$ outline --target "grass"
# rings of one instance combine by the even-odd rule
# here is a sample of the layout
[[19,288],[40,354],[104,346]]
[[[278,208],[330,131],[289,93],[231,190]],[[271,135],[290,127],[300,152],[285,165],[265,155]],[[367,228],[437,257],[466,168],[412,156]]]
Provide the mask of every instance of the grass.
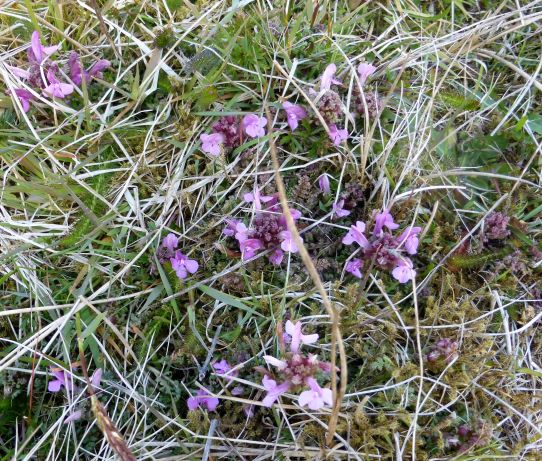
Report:
[[[4,2],[0,9],[0,164],[1,168],[0,217],[0,459],[228,459],[537,460],[542,444],[540,401],[542,292],[541,277],[542,187],[541,42],[542,2],[448,0],[375,2],[203,1],[164,0],[119,2]],[[271,408],[262,407],[264,355],[280,356],[279,333],[287,319],[303,320],[305,332],[319,334],[320,341],[308,349],[341,367],[334,387],[335,407],[313,411],[298,405],[297,392],[290,391]],[[343,269],[354,248],[340,242],[356,219],[371,223],[373,210],[389,208],[401,229],[411,224],[422,228],[413,281],[403,285],[373,263],[358,280]],[[281,198],[303,214],[297,225],[306,252],[286,255],[280,267],[271,265],[264,254],[244,263],[235,240],[222,234],[229,217],[254,226],[254,208],[242,198],[258,184],[266,195],[278,190],[275,173],[285,185]],[[71,51],[78,51],[85,69],[100,58],[112,62],[102,77],[79,86],[71,98],[53,100],[37,94],[27,114],[7,91],[21,84],[6,65],[26,67],[26,47],[34,30],[39,30],[44,44],[62,44],[55,57],[63,71]],[[222,115],[264,114],[268,107],[273,134],[247,141],[216,159],[202,153],[200,139]],[[350,139],[337,148],[329,141],[326,117],[311,93],[328,63],[337,64],[343,115],[338,125],[348,128]],[[178,235],[182,252],[199,262],[199,271],[182,281],[157,255],[161,241],[170,231]],[[377,115],[355,111],[360,84],[356,71],[359,62],[373,62],[378,69],[363,87],[378,95],[382,109]],[[188,411],[187,399],[202,387],[211,391],[221,401],[216,411]],[[303,105],[310,114],[293,133],[285,124],[280,104],[286,100]],[[55,393],[47,391],[52,368],[74,371],[75,388]],[[222,358],[240,367],[231,382],[213,373],[212,363]],[[488,221],[497,212],[508,218],[505,238],[490,238]],[[342,197],[352,204],[350,217],[332,217],[332,204]],[[320,194],[316,179],[325,172],[331,176],[331,195]],[[100,385],[92,386],[88,378],[98,368],[104,370]],[[77,410],[81,419],[64,423]]]

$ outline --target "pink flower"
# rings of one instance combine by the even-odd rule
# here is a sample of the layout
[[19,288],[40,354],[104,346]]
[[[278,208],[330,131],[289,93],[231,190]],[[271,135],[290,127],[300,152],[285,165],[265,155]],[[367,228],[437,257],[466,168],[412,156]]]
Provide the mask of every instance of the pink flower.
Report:
[[330,188],[330,184],[329,177],[328,175],[324,173],[325,174],[320,175],[318,179],[318,184],[321,191],[325,194],[329,194],[331,190]]
[[362,274],[360,269],[363,267],[363,261],[360,259],[353,259],[346,264],[345,270],[350,273],[356,277],[361,279],[362,278]]
[[33,94],[28,90],[24,89],[14,89],[13,92],[19,99],[20,102],[23,110],[25,113],[29,111],[30,106],[30,102],[33,98]]
[[277,199],[276,195],[270,196],[261,195],[257,186],[255,186],[253,192],[248,192],[243,195],[243,199],[247,202],[254,203],[256,210],[262,210],[262,202],[271,206],[277,203]]
[[187,405],[190,411],[194,411],[200,406],[206,407],[208,411],[215,411],[219,403],[219,399],[210,395],[207,391],[203,389],[198,389],[196,396],[187,399]]
[[260,137],[265,135],[265,128],[267,121],[265,117],[260,117],[254,114],[249,114],[244,116],[242,122],[242,126],[246,134],[251,137],[254,138]]
[[298,126],[298,122],[307,116],[307,113],[304,108],[298,105],[293,104],[287,101],[283,103],[283,107],[286,113],[288,124],[293,132]]
[[334,78],[337,69],[336,65],[332,63],[327,66],[323,73],[321,77],[320,86],[320,91],[326,91],[330,89],[332,84],[336,84],[338,85],[342,83],[341,81]]
[[220,155],[221,151],[221,147],[224,141],[224,136],[220,133],[214,133],[212,134],[203,134],[200,136],[200,140],[202,143],[202,148],[201,146],[202,151],[216,157]]
[[343,244],[348,245],[352,244],[354,242],[358,243],[362,248],[367,248],[371,245],[364,234],[365,228],[365,224],[361,221],[357,221],[355,225],[352,225],[348,233],[343,237],[342,242]]
[[345,129],[338,129],[336,125],[332,123],[329,127],[329,135],[334,144],[334,145],[339,146],[342,142],[343,141],[348,139],[348,131]]
[[28,55],[29,61],[34,62],[40,64],[52,54],[57,51],[59,47],[58,45],[54,46],[46,47],[42,46],[40,39],[40,35],[38,31],[33,31],[31,38],[31,47],[28,51]]
[[83,70],[80,64],[78,54],[75,52],[71,52],[68,63],[70,74],[70,80],[77,85],[81,85],[84,76],[85,81],[88,83],[92,77],[102,78],[102,72],[110,66],[110,62],[108,60],[102,59],[95,62],[87,72],[87,70]]
[[253,238],[248,238],[240,242],[240,249],[242,253],[242,257],[243,261],[245,261],[252,258],[256,255],[257,251],[264,248],[264,244],[259,239]]
[[263,357],[267,364],[277,367],[280,370],[284,370],[288,366],[287,362],[278,359],[272,356],[267,355]]
[[44,88],[42,92],[49,96],[62,99],[69,95],[69,94],[73,93],[74,89],[73,85],[60,82],[56,77],[52,69],[50,68],[47,73],[47,78],[49,81],[49,85]]
[[233,376],[234,377],[238,375],[238,370],[234,370],[226,360],[222,358],[222,360],[218,362],[214,362],[211,364],[214,371],[219,375],[224,377],[227,381],[231,381]]
[[81,410],[76,410],[65,418],[63,422],[63,424],[67,424],[74,421],[78,420],[82,417],[82,413],[83,414]]
[[300,322],[292,323],[289,319],[285,325],[285,329],[286,333],[290,335],[291,339],[290,348],[293,353],[298,353],[301,343],[306,345],[315,343],[318,340],[319,336],[318,334],[303,335],[301,330],[302,328],[302,323]]
[[51,373],[56,379],[49,381],[48,386],[48,390],[51,392],[59,392],[63,386],[69,391],[73,390],[74,385],[73,382],[73,377],[71,373],[64,370],[52,369]]
[[[281,231],[279,235],[281,239],[283,239],[281,243],[281,249],[287,252],[293,253],[297,253],[298,252],[298,248],[294,238],[289,230],[283,230],[285,231]],[[301,241],[304,241],[301,239],[300,237]]]
[[198,270],[199,266],[198,261],[190,259],[179,251],[176,250],[175,257],[170,259],[171,265],[179,279],[187,279],[188,273],[193,274]]
[[28,71],[18,67],[7,65],[6,66],[11,72],[14,76],[27,80],[30,76],[30,71]]
[[375,218],[375,224],[373,232],[374,236],[379,236],[384,226],[389,230],[393,230],[398,229],[399,225],[395,223],[391,214],[386,208],[382,213],[378,213]]
[[422,231],[422,227],[416,227],[410,226],[404,230],[402,234],[398,237],[398,241],[399,245],[403,245],[408,254],[412,255],[416,254],[419,243],[418,234]]
[[366,82],[367,78],[371,75],[376,71],[376,67],[370,64],[365,63],[361,63],[357,68],[360,80],[361,85],[362,85]]
[[173,252],[177,247],[179,242],[177,237],[173,233],[169,233],[162,241],[162,246],[168,250]]
[[94,387],[98,387],[100,386],[103,373],[103,369],[99,368],[95,370],[90,379],[91,383],[93,386]]
[[343,208],[345,200],[343,199],[342,199],[337,202],[333,203],[332,207],[333,211],[333,215],[335,215],[338,217],[344,217],[350,215],[351,212]]
[[413,268],[413,264],[411,260],[407,258],[403,259],[400,259],[397,266],[392,270],[392,276],[401,283],[406,283],[411,280],[416,276],[416,272]]
[[280,249],[276,248],[269,256],[269,260],[272,264],[276,266],[280,265],[282,261],[284,256],[284,252]]
[[262,383],[264,387],[267,391],[267,395],[265,397],[262,402],[265,407],[271,407],[278,398],[284,393],[288,391],[289,387],[289,383],[286,381],[279,385],[277,385],[276,381],[272,379],[265,375]]
[[309,377],[306,381],[309,386],[311,390],[308,390],[301,393],[299,397],[298,402],[300,406],[308,406],[311,410],[315,411],[321,409],[326,405],[330,407],[333,405],[332,391],[328,388],[321,388],[317,382],[314,378]]

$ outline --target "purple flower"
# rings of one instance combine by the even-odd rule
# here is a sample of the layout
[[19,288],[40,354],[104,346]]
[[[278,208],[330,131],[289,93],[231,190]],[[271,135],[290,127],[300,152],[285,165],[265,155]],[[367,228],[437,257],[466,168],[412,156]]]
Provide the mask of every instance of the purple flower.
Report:
[[219,133],[214,133],[212,134],[203,134],[200,136],[200,140],[202,143],[202,148],[201,146],[202,151],[216,157],[220,155],[221,151],[221,147],[224,141],[224,136]]
[[304,108],[298,105],[293,104],[287,101],[283,103],[283,107],[286,113],[288,124],[293,132],[298,126],[298,122],[307,116],[307,113]]
[[376,71],[376,67],[370,64],[362,63],[358,66],[357,70],[358,72],[361,85],[362,85],[366,82],[367,78],[371,75]]
[[346,200],[342,199],[337,202],[333,203],[332,207],[333,213],[333,215],[335,215],[338,217],[344,217],[350,215],[350,211],[343,208],[344,206],[345,201]]
[[188,259],[188,257],[179,251],[175,251],[175,257],[170,259],[172,267],[175,271],[179,279],[187,279],[188,273],[193,274],[198,270],[199,266],[198,262],[195,260]]
[[103,369],[99,368],[95,370],[90,379],[91,383],[94,387],[98,387],[100,386],[103,373]]
[[20,102],[23,110],[25,113],[29,111],[30,106],[30,102],[33,98],[33,94],[28,90],[24,89],[14,89],[13,92],[19,99]]
[[266,355],[267,356],[263,356],[263,358],[266,362],[268,364],[276,367],[280,370],[283,370],[287,368],[288,364],[287,362],[276,358],[275,357]]
[[412,255],[416,254],[419,243],[418,235],[422,229],[421,227],[416,227],[410,226],[404,230],[402,234],[398,238],[398,244],[403,245],[408,254]]
[[48,390],[51,392],[59,392],[63,386],[69,391],[72,391],[74,386],[73,381],[73,377],[71,373],[64,370],[52,368],[51,373],[55,379],[48,382]]
[[333,405],[332,391],[328,388],[321,388],[315,379],[310,377],[306,380],[311,390],[304,391],[300,394],[298,402],[300,406],[308,406],[311,410],[315,411],[321,409],[326,405],[330,407]]
[[74,421],[78,420],[82,417],[82,413],[83,414],[81,410],[76,410],[65,418],[63,422],[63,424],[67,424]]
[[240,249],[242,253],[242,259],[245,261],[252,258],[256,255],[257,251],[264,248],[264,245],[260,239],[254,238],[248,238],[240,242]]
[[331,140],[333,141],[334,145],[339,146],[342,142],[343,141],[348,139],[348,131],[345,129],[338,129],[336,125],[332,123],[329,127],[329,135]]
[[7,65],[6,66],[11,73],[15,76],[26,80],[26,79],[30,78],[31,72],[18,67]]
[[330,89],[332,84],[341,84],[341,81],[334,78],[337,69],[336,65],[332,63],[327,66],[323,73],[321,77],[320,84],[320,92]]
[[401,283],[406,283],[414,278],[417,272],[413,268],[413,262],[408,258],[403,259],[399,259],[398,264],[392,271],[392,276]]
[[262,402],[265,407],[271,407],[278,398],[284,393],[288,391],[290,385],[287,381],[277,386],[277,382],[265,375],[262,383],[267,392],[267,394]]
[[162,246],[172,252],[177,248],[179,241],[177,237],[173,233],[169,233],[162,241]]
[[71,52],[68,63],[70,75],[70,78],[74,84],[81,85],[84,75],[85,82],[89,82],[92,77],[102,78],[102,72],[110,66],[110,61],[103,59],[99,60],[93,64],[89,70],[83,70],[80,64],[78,54],[75,52]]
[[331,190],[330,188],[330,184],[329,177],[328,175],[324,173],[325,174],[320,175],[318,179],[318,184],[321,191],[325,194],[329,194]]
[[234,370],[226,360],[222,359],[221,361],[211,363],[212,367],[216,374],[224,377],[227,381],[231,381],[233,376],[234,377],[238,375],[238,370]]
[[62,99],[69,95],[69,94],[73,93],[74,89],[73,85],[60,82],[56,77],[52,68],[50,68],[47,73],[47,78],[50,84],[44,88],[42,92],[49,96]]
[[350,273],[356,277],[361,279],[362,278],[362,274],[360,269],[363,267],[363,262],[362,260],[358,258],[359,259],[354,259],[348,262],[345,267],[345,270]]
[[247,203],[254,203],[256,210],[262,210],[262,202],[271,206],[277,203],[277,199],[276,195],[269,196],[261,195],[256,184],[253,192],[244,193],[243,198]]
[[291,339],[290,348],[293,353],[298,353],[301,343],[306,345],[315,343],[318,340],[319,336],[318,334],[314,334],[306,335],[302,334],[302,323],[300,322],[292,323],[289,319],[285,325],[285,329],[286,333],[290,335]]
[[260,137],[265,135],[265,128],[267,121],[265,117],[260,117],[254,114],[249,114],[244,116],[242,122],[242,126],[246,134],[251,137],[254,138]]
[[350,229],[346,235],[342,238],[342,243],[346,245],[350,245],[354,242],[358,243],[364,249],[369,248],[370,244],[364,234],[365,228],[365,224],[361,221],[357,221],[355,225],[352,225]]
[[374,236],[379,236],[381,233],[384,226],[389,230],[393,230],[398,229],[399,225],[395,223],[392,216],[389,211],[390,210],[385,209],[382,213],[378,213],[375,218],[375,224],[373,232]]
[[269,260],[272,264],[276,266],[280,265],[282,261],[284,256],[284,252],[280,249],[276,248],[269,256]]
[[203,406],[209,411],[215,411],[219,403],[219,399],[210,395],[209,392],[203,389],[198,389],[196,396],[187,399],[187,405],[190,411],[195,411],[198,407]]
[[216,123],[212,125],[212,129],[213,133],[221,133],[224,137],[224,146],[229,149],[235,148],[239,146],[241,141],[240,136],[240,130],[238,117],[231,115],[229,116],[225,116],[220,118]]
[[[280,232],[279,236],[283,239],[281,243],[281,249],[287,252],[293,253],[297,253],[298,252],[298,248],[294,238],[289,230],[283,230],[285,231]],[[301,241],[304,241],[301,239],[300,237]]]
[[31,46],[28,52],[28,58],[30,62],[34,62],[40,64],[44,62],[48,57],[59,49],[59,45],[47,47],[42,46],[40,39],[40,35],[38,31],[33,31],[31,38]]

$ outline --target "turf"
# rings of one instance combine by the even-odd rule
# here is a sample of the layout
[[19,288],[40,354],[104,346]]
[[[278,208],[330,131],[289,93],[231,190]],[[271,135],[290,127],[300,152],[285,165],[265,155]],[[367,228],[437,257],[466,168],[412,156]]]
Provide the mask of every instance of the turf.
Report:
[[[0,385],[0,460],[114,459],[167,460],[180,459],[541,460],[542,294],[542,111],[542,3],[506,0],[262,1],[146,0],[69,2],[7,0],[0,5]],[[304,334],[318,334],[318,340],[301,349],[338,368],[317,373],[319,385],[332,391],[332,403],[313,411],[298,398],[303,389],[292,386],[268,408],[264,375],[279,382],[282,375],[263,356],[288,357],[294,341],[284,333],[288,321],[302,321]],[[57,78],[73,84],[73,94],[51,98],[12,68],[27,69],[32,32],[38,31],[43,45],[61,45],[44,63],[58,62]],[[241,128],[219,143],[219,156],[208,153],[202,141],[228,116],[237,123],[249,113],[261,117],[264,134],[253,137]],[[410,226],[419,227],[417,252],[406,255],[405,240],[390,252],[373,227],[387,209],[398,226],[393,239]],[[110,61],[106,70],[75,85],[69,62],[73,51],[87,71],[99,60]],[[251,238],[271,239],[250,258],[238,234],[227,235],[232,220],[244,223]],[[193,274],[165,256],[164,238],[175,235],[178,250],[199,265]],[[357,221],[365,222],[371,248],[342,242]],[[284,109],[286,100],[307,112],[292,131]],[[201,403],[191,410],[189,399],[203,390],[219,402],[214,410]],[[280,264],[269,261],[286,238],[277,227],[298,247],[284,252]],[[330,63],[337,67],[329,92],[322,91],[322,76]],[[407,256],[414,266],[400,266],[413,278],[401,284],[394,267]],[[246,199],[256,191],[276,202],[273,209]],[[329,138],[334,126],[347,130],[348,139],[336,144]],[[356,70],[362,62],[376,67],[365,83]],[[31,89],[28,111],[14,89]],[[222,359],[236,369],[226,377],[216,367]],[[349,262],[360,259],[360,278],[351,273]],[[62,387],[50,390],[60,372]],[[41,80],[51,81],[43,62]]]

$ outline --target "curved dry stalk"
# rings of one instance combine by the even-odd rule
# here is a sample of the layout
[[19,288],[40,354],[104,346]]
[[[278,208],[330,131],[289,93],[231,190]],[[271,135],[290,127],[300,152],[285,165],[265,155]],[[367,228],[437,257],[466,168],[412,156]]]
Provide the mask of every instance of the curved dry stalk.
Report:
[[[339,315],[337,311],[331,303],[318,273],[310,256],[301,239],[298,231],[296,227],[287,202],[284,184],[280,175],[279,166],[275,143],[273,138],[270,134],[269,139],[271,157],[275,174],[275,179],[282,209],[287,223],[288,229],[294,238],[302,260],[308,271],[311,278],[322,298],[322,301],[331,320],[332,324],[331,359],[331,367],[333,371],[331,375],[334,404],[328,425],[329,429],[326,439],[326,443],[330,445],[334,434],[338,419],[342,400],[346,392],[347,378],[347,370],[346,355],[339,324]],[[339,389],[337,389],[336,375],[335,371],[336,367],[336,353],[337,345],[339,350],[340,366],[340,376],[341,380]],[[272,133],[272,117],[266,104],[265,109],[268,125],[268,133]]]

